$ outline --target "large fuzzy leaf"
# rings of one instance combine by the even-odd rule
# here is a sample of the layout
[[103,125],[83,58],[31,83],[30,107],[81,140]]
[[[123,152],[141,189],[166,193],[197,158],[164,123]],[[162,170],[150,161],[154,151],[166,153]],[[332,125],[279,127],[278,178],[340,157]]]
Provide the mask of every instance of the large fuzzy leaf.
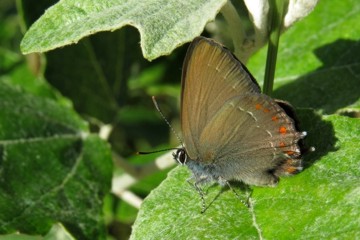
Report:
[[88,0],[82,1],[70,0],[64,0],[49,8],[46,12],[29,30],[26,34],[22,42],[21,47],[24,53],[48,51],[62,46],[78,42],[83,37],[102,31],[113,31],[127,25],[135,26],[139,30],[141,37],[141,46],[145,58],[151,60],[159,56],[171,53],[175,48],[184,43],[189,41],[202,32],[206,23],[214,18],[217,13],[226,1],[224,0],[191,0],[187,1],[165,0],[155,0],[145,1],[129,0],[131,1],[117,0],[96,1]]
[[[280,184],[274,188],[254,188],[250,199],[251,203],[250,208],[245,207],[235,194],[226,187],[223,193],[218,185],[207,188],[205,197],[208,209],[201,215],[201,203],[199,195],[195,189],[186,181],[190,176],[189,170],[184,167],[179,167],[170,172],[167,179],[155,190],[151,193],[143,204],[133,228],[132,239],[140,239],[145,236],[150,239],[160,239],[164,236],[169,239],[305,239],[314,238],[327,239],[331,238],[352,239],[358,235],[360,222],[358,216],[360,212],[359,178],[360,178],[359,168],[360,150],[358,146],[360,123],[359,119],[350,119],[346,117],[334,116],[323,119],[309,110],[300,112],[300,118],[310,137],[306,143],[316,146],[316,151],[305,158],[306,169],[301,173],[293,177],[281,179]],[[240,189],[234,188],[239,192],[241,197],[245,198]]]
[[46,234],[54,223],[60,222],[76,237],[89,239],[93,237],[97,238],[106,236],[102,216],[102,202],[105,195],[109,190],[112,173],[112,164],[109,146],[96,136],[89,133],[87,126],[73,111],[60,105],[54,101],[34,96],[4,83],[0,83],[0,154],[0,233],[11,233],[17,231],[30,234]]

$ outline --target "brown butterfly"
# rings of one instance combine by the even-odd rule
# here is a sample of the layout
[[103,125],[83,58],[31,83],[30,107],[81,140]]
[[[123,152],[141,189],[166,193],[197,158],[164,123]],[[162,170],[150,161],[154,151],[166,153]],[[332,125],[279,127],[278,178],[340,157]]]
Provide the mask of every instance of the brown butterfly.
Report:
[[214,41],[203,37],[197,37],[190,45],[183,65],[181,103],[181,123],[184,146],[175,153],[174,157],[179,163],[187,165],[192,170],[195,181],[195,185],[206,182],[215,181],[222,185],[228,184],[229,181],[240,181],[248,185],[273,186],[277,184],[281,175],[292,175],[302,170],[302,147],[299,141],[306,136],[306,132],[299,132],[297,129],[292,108],[288,103],[275,100],[261,92],[258,84],[243,64],[232,55],[230,51]]

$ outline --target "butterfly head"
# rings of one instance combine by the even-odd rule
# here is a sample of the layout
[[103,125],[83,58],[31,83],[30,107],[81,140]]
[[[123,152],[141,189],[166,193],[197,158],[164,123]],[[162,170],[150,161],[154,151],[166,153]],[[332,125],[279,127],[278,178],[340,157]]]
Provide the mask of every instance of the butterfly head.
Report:
[[173,152],[173,156],[176,161],[180,164],[182,165],[186,165],[188,158],[188,156],[184,148],[179,148],[174,154]]

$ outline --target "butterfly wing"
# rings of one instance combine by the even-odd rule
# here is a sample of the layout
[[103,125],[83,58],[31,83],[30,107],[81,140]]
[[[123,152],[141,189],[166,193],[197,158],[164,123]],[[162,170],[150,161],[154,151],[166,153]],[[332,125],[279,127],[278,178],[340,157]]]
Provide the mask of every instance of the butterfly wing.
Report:
[[260,88],[254,79],[244,66],[227,50],[214,41],[201,37],[197,37],[192,43],[189,48],[184,62],[182,78],[181,113],[181,119],[182,131],[187,153],[191,160],[199,157],[200,150],[203,146],[200,144],[199,140],[204,128],[224,104],[228,100],[244,92],[253,93],[260,93]]
[[300,149],[297,143],[304,135],[296,131],[294,122],[274,100],[264,94],[256,93],[251,94],[245,93],[227,101],[202,130],[199,141],[201,148],[199,152],[200,160],[216,168],[212,171],[226,180],[239,180],[251,185],[275,185],[278,180],[278,176],[284,174],[292,174],[301,169]]
[[297,143],[304,135],[296,131],[294,122],[276,101],[261,93],[258,85],[246,68],[227,50],[217,43],[205,38],[196,38],[190,46],[183,67],[181,111],[182,130],[187,153],[192,161],[192,170],[198,170],[201,174],[204,168],[212,178],[221,177],[226,180],[239,180],[252,185],[275,185],[280,174],[292,174],[301,169],[300,149]]

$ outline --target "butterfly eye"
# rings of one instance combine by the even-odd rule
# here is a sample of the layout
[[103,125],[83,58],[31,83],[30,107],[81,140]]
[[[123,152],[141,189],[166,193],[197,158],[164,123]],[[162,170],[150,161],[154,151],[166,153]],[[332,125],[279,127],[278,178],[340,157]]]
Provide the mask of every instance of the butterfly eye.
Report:
[[183,165],[185,165],[187,160],[187,155],[185,151],[185,149],[179,149],[176,151],[177,152],[173,154],[174,159],[180,164]]

